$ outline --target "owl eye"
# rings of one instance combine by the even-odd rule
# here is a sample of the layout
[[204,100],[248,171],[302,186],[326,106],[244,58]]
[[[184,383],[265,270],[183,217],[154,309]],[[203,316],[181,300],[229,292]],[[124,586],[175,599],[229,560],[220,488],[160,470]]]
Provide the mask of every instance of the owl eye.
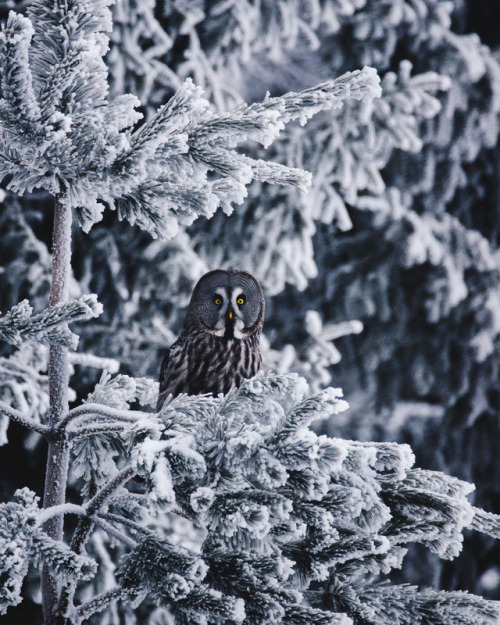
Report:
[[245,302],[245,298],[242,296],[241,296],[236,300],[238,305],[243,305]]
[[222,299],[219,297],[215,297],[214,302],[217,306],[221,306],[222,304]]

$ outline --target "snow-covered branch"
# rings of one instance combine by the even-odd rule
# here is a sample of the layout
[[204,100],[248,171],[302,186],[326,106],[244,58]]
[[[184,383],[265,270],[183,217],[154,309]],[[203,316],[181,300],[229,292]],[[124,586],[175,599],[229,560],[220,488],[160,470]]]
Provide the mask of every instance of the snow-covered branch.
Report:
[[[252,140],[268,147],[290,120],[299,119],[303,124],[317,112],[341,106],[345,99],[369,101],[380,96],[379,79],[374,69],[366,67],[297,93],[292,92],[223,113],[213,112],[201,89],[187,79],[178,91],[150,120],[135,131],[130,130],[142,115],[135,110],[141,104],[134,96],[124,95],[108,103],[105,69],[102,58],[105,51],[103,31],[109,28],[109,13],[104,2],[94,1],[100,7],[92,21],[85,18],[85,9],[77,5],[63,5],[57,18],[43,9],[43,2],[29,7],[28,18],[12,13],[2,34],[5,52],[4,61],[11,69],[4,75],[15,77],[11,83],[4,77],[3,110],[16,105],[26,130],[13,135],[0,131],[1,176],[12,175],[8,187],[20,193],[40,186],[57,195],[67,208],[75,208],[81,225],[86,232],[101,218],[105,203],[118,211],[119,218],[135,223],[155,237],[169,238],[175,235],[179,225],[189,225],[200,216],[211,217],[220,205],[227,214],[246,197],[246,188],[253,179],[305,189],[310,183],[310,174],[298,168],[253,158],[235,149],[241,144]],[[85,90],[85,102],[67,102],[64,96],[68,89]],[[63,44],[76,36],[83,45]],[[93,68],[93,81],[89,81],[88,66]],[[92,45],[98,32],[101,45]],[[36,51],[31,62],[29,52]]]
[[22,413],[8,405],[4,402],[0,400],[0,414],[2,414],[8,418],[13,420],[17,422],[27,428],[44,435],[47,434],[50,430],[49,426],[40,423],[31,418],[24,415]]
[[0,339],[4,340],[17,347],[21,345],[22,341],[27,339],[34,340],[46,345],[61,345],[75,350],[78,344],[78,337],[68,329],[67,324],[74,322],[98,317],[102,312],[102,305],[98,303],[96,295],[86,295],[79,299],[51,306],[39,314],[33,315],[33,309],[25,299],[0,318]]
[[92,520],[104,530],[110,537],[132,549],[137,545],[137,542],[131,538],[121,531],[117,530],[114,526],[99,515],[92,517]]
[[102,420],[114,422],[132,423],[141,419],[150,417],[150,413],[113,408],[101,404],[91,403],[85,403],[69,411],[67,415],[58,425],[58,430],[64,430],[70,426],[77,426],[81,427],[89,422]]
[[37,519],[37,524],[41,526],[45,523],[45,521],[55,516],[68,514],[83,515],[87,513],[85,507],[78,505],[69,503],[65,503],[55,506],[45,508],[38,514]]

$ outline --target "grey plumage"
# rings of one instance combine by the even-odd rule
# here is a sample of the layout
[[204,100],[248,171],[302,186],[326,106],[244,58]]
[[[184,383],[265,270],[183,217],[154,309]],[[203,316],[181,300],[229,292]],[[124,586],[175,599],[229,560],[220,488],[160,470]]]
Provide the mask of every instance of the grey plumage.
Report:
[[265,305],[263,291],[257,280],[247,272],[232,270],[215,270],[204,275],[195,286],[188,308],[183,329],[177,341],[169,348],[162,362],[160,373],[160,390],[157,406],[159,411],[169,394],[175,396],[181,393],[192,395],[226,393],[257,373],[261,367],[260,339],[263,323]]

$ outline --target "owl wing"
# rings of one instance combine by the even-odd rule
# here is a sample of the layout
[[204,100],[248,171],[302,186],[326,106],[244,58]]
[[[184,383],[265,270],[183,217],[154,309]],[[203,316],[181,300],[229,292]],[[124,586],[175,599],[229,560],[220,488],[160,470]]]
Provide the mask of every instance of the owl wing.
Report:
[[159,379],[159,393],[156,410],[160,410],[169,394],[175,396],[182,392],[186,392],[188,380],[187,371],[188,373],[188,363],[185,351],[182,342],[177,341],[169,348],[164,357],[161,365]]

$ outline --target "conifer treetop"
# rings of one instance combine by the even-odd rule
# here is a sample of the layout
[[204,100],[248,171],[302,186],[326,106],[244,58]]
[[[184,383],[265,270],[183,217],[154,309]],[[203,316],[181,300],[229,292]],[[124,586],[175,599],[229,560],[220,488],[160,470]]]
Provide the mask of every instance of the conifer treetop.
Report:
[[[224,397],[180,395],[166,402],[159,414],[129,410],[134,401],[149,402],[156,384],[122,376],[105,376],[85,403],[69,412],[65,427],[74,444],[72,467],[82,486],[83,504],[69,504],[41,510],[32,492],[20,490],[14,503],[0,505],[0,548],[8,551],[17,565],[6,568],[1,611],[20,602],[19,590],[33,555],[54,567],[70,583],[87,580],[95,573],[96,563],[78,553],[92,536],[87,516],[125,551],[113,587],[81,604],[69,602],[65,609],[72,622],[79,623],[121,599],[136,607],[146,599],[170,611],[179,623],[246,623],[281,625],[292,623],[388,625],[395,622],[440,625],[444,622],[460,622],[469,625],[496,623],[500,613],[498,604],[464,593],[443,593],[390,584],[386,575],[403,564],[408,545],[416,541],[446,560],[456,557],[461,550],[463,530],[467,527],[498,536],[500,519],[473,507],[467,497],[474,486],[442,473],[414,468],[414,457],[408,445],[349,441],[315,434],[309,426],[315,420],[333,418],[348,408],[339,389],[330,388],[311,396],[306,381],[294,374],[282,375],[261,373]],[[60,511],[80,517],[72,551],[44,536],[39,527],[46,518]],[[190,545],[184,545],[180,535],[162,533],[160,519],[177,517],[192,525]],[[138,478],[130,491],[126,484],[133,475]]]
[[298,118],[302,124],[319,111],[341,106],[343,100],[351,98],[367,101],[380,96],[379,79],[372,68],[355,71],[300,93],[290,93],[247,106],[241,105],[226,113],[214,113],[200,90],[188,78],[174,96],[146,123],[134,130],[143,115],[136,110],[141,102],[133,95],[122,95],[108,102],[107,72],[103,59],[109,41],[105,33],[111,29],[109,2],[100,0],[74,1],[54,4],[45,0],[37,0],[30,5],[27,17],[11,12],[0,36],[1,85],[0,118],[0,177],[10,176],[8,187],[19,194],[38,188],[49,190],[65,206],[76,209],[80,224],[86,232],[101,217],[105,206],[117,209],[119,219],[125,218],[156,236],[167,238],[175,236],[179,224],[188,225],[200,216],[211,217],[219,206],[228,213],[246,197],[246,187],[253,180],[296,187],[303,191],[311,184],[310,174],[299,169],[246,156],[235,150],[242,142],[253,141],[268,147],[288,122]]

